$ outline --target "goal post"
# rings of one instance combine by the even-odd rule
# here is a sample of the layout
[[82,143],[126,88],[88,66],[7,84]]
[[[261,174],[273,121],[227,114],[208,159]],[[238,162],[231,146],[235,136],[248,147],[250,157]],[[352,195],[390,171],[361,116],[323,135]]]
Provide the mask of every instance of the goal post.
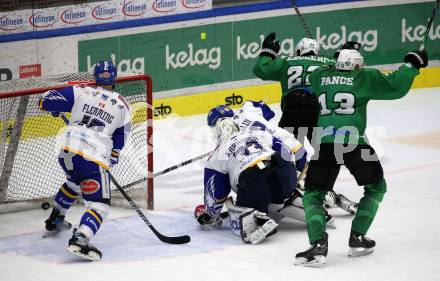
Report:
[[[66,126],[62,119],[53,117],[48,113],[40,110],[37,103],[40,95],[46,91],[59,89],[71,85],[79,84],[91,86],[95,84],[92,75],[88,73],[73,73],[5,81],[0,83],[0,213],[40,207],[43,202],[52,202],[54,196],[66,178],[63,171],[58,163],[58,154],[61,148],[61,139]],[[115,91],[121,94],[130,105],[132,113],[131,119],[132,127],[129,137],[121,153],[118,164],[113,167],[111,171],[114,176],[137,203],[149,209],[154,209],[153,182],[153,125],[152,80],[148,75],[126,75],[117,77]],[[111,206],[130,206],[113,185]]]

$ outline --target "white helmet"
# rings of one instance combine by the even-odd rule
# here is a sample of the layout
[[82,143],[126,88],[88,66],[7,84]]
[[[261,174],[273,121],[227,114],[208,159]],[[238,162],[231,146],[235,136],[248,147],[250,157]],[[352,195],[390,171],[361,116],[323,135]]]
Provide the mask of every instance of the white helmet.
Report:
[[219,144],[225,141],[231,137],[232,136],[239,132],[239,128],[238,127],[231,118],[223,118],[218,120],[213,128],[214,136],[217,142],[217,144]]
[[297,56],[301,56],[309,53],[313,51],[314,55],[319,55],[320,49],[320,47],[317,41],[313,39],[309,38],[302,38],[295,47],[294,51]]
[[336,69],[341,70],[351,70],[360,69],[362,68],[364,63],[364,59],[361,54],[357,50],[351,49],[344,49],[342,50],[341,50],[336,63]]

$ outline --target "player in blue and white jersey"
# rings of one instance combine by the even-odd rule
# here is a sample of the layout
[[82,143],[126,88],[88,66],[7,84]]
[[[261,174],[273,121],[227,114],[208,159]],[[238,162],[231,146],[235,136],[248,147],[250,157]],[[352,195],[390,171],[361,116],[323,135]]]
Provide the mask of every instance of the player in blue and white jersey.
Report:
[[56,117],[65,112],[70,112],[71,116],[63,137],[63,147],[61,148],[58,161],[65,173],[67,180],[62,185],[55,197],[55,203],[51,215],[46,221],[46,231],[55,233],[63,229],[70,228],[71,224],[64,220],[67,211],[81,194],[84,200],[86,209],[80,221],[79,227],[69,241],[68,250],[77,255],[93,260],[100,260],[102,253],[89,242],[99,229],[108,214],[111,197],[109,176],[108,172],[110,168],[118,163],[119,153],[123,148],[131,128],[130,115],[130,107],[123,97],[113,90],[116,80],[117,72],[115,67],[111,61],[99,61],[94,68],[94,76],[97,86],[70,86],[57,90],[51,90],[43,94],[38,102],[41,110],[49,112]]
[[[205,188],[204,205],[198,206],[195,211],[198,222],[206,229],[216,228],[221,224],[220,213],[225,201],[230,217],[230,221],[233,232],[241,236],[243,241],[255,244],[261,242],[277,227],[277,223],[266,214],[277,212],[279,216],[284,216],[287,208],[289,215],[295,213],[294,218],[304,221],[304,210],[300,207],[291,205],[296,185],[296,171],[303,169],[306,162],[306,153],[303,147],[290,133],[267,122],[275,115],[263,102],[249,102],[244,103],[242,110],[234,116],[232,110],[225,106],[215,107],[208,115],[208,125],[213,127],[218,146],[209,158],[206,165],[204,175]],[[238,194],[235,205],[227,201],[231,190]]]

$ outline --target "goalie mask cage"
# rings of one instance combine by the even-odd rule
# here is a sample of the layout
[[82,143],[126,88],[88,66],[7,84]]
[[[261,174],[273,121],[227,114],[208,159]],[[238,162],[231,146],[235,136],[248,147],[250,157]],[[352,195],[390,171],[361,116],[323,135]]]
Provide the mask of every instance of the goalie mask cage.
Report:
[[[49,90],[60,89],[69,85],[82,84],[94,86],[93,76],[88,73],[75,73],[13,80],[0,83],[0,213],[40,207],[43,202],[48,202],[52,204],[54,196],[66,178],[64,173],[58,163],[58,156],[61,146],[61,138],[66,125],[61,118],[56,118],[38,108],[38,101],[40,94]],[[152,145],[153,139],[152,82],[149,76],[144,75],[118,76],[115,91],[122,95],[130,105],[132,113],[131,117],[132,127],[129,137],[120,155],[119,162],[111,170],[113,175],[136,202],[142,206],[153,209],[153,154]],[[112,184],[112,206],[129,206],[127,202]]]

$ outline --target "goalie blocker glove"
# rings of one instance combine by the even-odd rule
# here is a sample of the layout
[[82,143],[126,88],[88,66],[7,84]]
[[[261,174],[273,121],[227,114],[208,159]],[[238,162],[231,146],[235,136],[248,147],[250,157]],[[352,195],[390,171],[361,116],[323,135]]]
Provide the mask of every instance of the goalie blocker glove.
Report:
[[278,54],[280,50],[280,43],[278,40],[274,40],[276,39],[276,33],[270,33],[264,40],[262,44],[262,48],[260,54],[260,56],[267,56],[273,59],[275,59]]
[[405,63],[409,63],[414,67],[418,69],[423,68],[428,66],[428,55],[426,51],[424,50],[417,50],[409,52],[405,55],[404,60]]
[[205,212],[205,206],[203,205],[199,205],[195,208],[194,215],[198,222],[204,230],[213,230],[217,229],[221,226],[222,222],[222,220],[219,216],[215,218]]

